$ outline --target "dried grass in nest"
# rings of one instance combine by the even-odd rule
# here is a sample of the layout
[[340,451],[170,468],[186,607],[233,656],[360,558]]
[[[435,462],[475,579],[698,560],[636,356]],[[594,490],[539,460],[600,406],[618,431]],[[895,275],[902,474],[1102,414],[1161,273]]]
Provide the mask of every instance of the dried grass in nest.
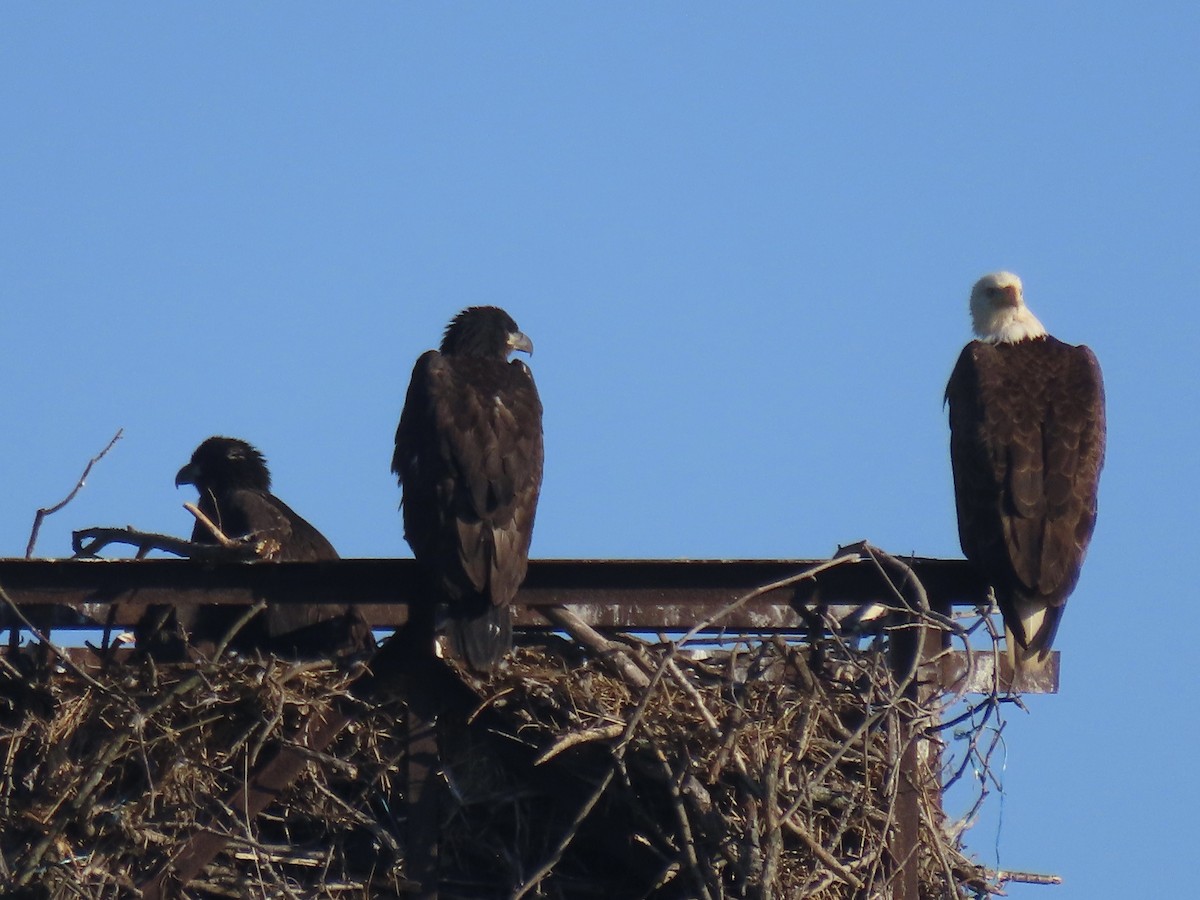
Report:
[[[452,818],[444,837],[452,859],[473,876],[462,883],[462,896],[485,896],[485,883],[516,885],[513,896],[808,897],[823,900],[886,896],[899,866],[891,854],[906,729],[901,716],[931,724],[935,709],[919,709],[904,693],[882,650],[851,652],[843,644],[822,649],[786,644],[779,638],[751,638],[693,657],[670,645],[630,647],[629,656],[652,678],[648,688],[632,687],[619,666],[607,665],[577,649],[522,648],[515,653],[506,672],[486,686],[484,705],[509,723],[493,739],[524,745],[535,762],[523,771],[480,766],[473,746],[447,760],[461,815]],[[946,833],[935,792],[922,810],[919,867],[923,897],[976,897],[988,891],[983,872]],[[484,805],[493,815],[470,814]]]
[[[549,637],[541,645],[518,648],[496,678],[478,685],[479,707],[443,715],[440,736],[448,792],[442,811],[442,897],[808,897],[824,900],[885,896],[898,867],[890,850],[905,731],[902,715],[921,723],[934,712],[913,706],[879,650],[860,652],[786,644],[778,638],[747,638],[695,655],[623,638],[627,664],[646,674],[636,684],[594,650]],[[281,798],[251,822],[221,805],[273,747],[294,737],[312,712],[350,700],[347,673],[328,665],[241,661],[157,670],[147,662],[111,668],[89,682],[71,672],[13,680],[0,698],[0,877],[60,897],[134,897],[134,885],[201,826],[231,835],[232,841],[182,897],[384,897],[404,894],[404,702],[393,698],[368,707]],[[987,892],[982,872],[945,833],[940,808],[932,801],[922,810],[920,858],[922,897],[964,897]]]
[[310,765],[293,787],[252,823],[222,805],[259,761],[296,734],[309,715],[336,702],[351,702],[345,690],[350,676],[328,664],[293,664],[273,659],[157,668],[136,662],[100,673],[91,684],[71,672],[42,673],[39,704],[28,702],[30,673],[23,673],[24,687],[16,685],[11,669],[0,689],[0,854],[8,883],[40,888],[29,896],[84,897],[137,897],[134,887],[201,827],[231,835],[230,847],[183,894],[187,897],[372,897],[397,895],[401,882],[399,826],[390,814],[400,800],[394,774],[405,750],[402,703],[392,702],[370,708],[323,754],[313,754]]

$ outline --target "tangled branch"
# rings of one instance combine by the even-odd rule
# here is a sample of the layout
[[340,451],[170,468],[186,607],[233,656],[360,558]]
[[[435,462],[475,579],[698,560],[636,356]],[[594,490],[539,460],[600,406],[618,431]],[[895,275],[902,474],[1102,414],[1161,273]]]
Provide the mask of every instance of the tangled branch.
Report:
[[41,526],[45,518],[61,510],[72,501],[83,488],[93,468],[115,445],[123,435],[123,428],[119,428],[107,445],[97,454],[89,460],[75,486],[63,500],[53,506],[40,508],[37,510],[25,554],[26,559],[32,557]]

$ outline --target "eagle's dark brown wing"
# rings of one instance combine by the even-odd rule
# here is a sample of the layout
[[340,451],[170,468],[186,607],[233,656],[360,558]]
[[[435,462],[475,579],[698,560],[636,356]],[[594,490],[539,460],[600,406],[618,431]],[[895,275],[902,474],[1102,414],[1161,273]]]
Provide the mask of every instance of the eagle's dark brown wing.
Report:
[[[271,555],[274,559],[303,561],[340,558],[331,543],[314,526],[269,492],[255,489],[236,489],[214,496],[210,494],[201,497],[199,508],[229,537],[241,537],[253,534],[261,540],[269,540],[278,549]],[[197,522],[193,530],[192,541],[200,543],[215,543],[215,539],[204,526]]]
[[[463,626],[467,659],[478,668],[487,668],[511,645],[511,623],[506,610],[525,575],[543,469],[542,408],[529,368],[522,363],[446,355],[430,350],[417,360],[397,432],[392,467],[403,487],[403,515],[406,539],[450,606],[451,620]],[[501,632],[486,640],[489,623]],[[471,648],[472,629],[483,646]],[[473,630],[472,622],[482,619],[483,623]]]
[[[245,440],[215,434],[201,443],[175,477],[176,486],[191,484],[199,491],[198,509],[228,538],[252,538],[259,556],[269,559],[295,561],[337,560],[338,556],[331,544],[318,530],[270,492],[271,477],[264,455]],[[373,645],[369,627],[355,608],[342,605],[298,605],[271,603],[264,614],[245,624],[232,639],[236,648],[244,650],[263,648],[290,655],[324,655],[367,648]],[[137,646],[160,660],[184,658],[187,642],[210,644],[222,640],[243,615],[244,610],[214,605],[179,604],[176,608],[151,606],[136,625]],[[197,520],[191,537],[195,543],[214,544],[218,539]]]
[[945,393],[950,408],[951,452],[961,545],[966,556],[980,566],[994,587],[1007,626],[1029,657],[1046,658],[1067,598],[1076,585],[1095,522],[1098,479],[1103,462],[1105,438],[1104,397],[1099,367],[1092,351],[1046,337],[1009,344],[971,343],[962,351]]
[[[339,558],[331,543],[317,529],[278,498],[266,491],[241,489],[229,492],[221,498],[220,520],[233,530],[225,532],[230,536],[252,535],[266,547],[269,558],[284,561],[335,560]],[[345,614],[347,607],[343,605],[272,605],[265,611],[267,636],[272,640],[289,633]]]
[[[314,561],[339,559],[336,550],[320,531],[269,491],[241,488],[217,494],[201,495],[199,507],[229,538],[252,536],[264,546],[268,558],[283,561]],[[345,604],[269,604],[260,623],[250,623],[239,635],[235,645],[242,649],[263,646],[287,655],[312,656],[358,648],[372,643],[368,625]],[[195,640],[218,641],[244,610],[210,606],[200,608],[192,627]],[[202,524],[196,523],[191,540],[201,543],[214,543],[215,539]]]

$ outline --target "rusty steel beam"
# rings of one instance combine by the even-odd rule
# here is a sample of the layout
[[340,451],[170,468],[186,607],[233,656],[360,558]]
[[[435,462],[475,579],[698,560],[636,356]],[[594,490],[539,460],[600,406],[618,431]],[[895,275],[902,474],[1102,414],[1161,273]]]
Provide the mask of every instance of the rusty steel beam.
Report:
[[409,703],[406,717],[408,741],[405,762],[405,874],[414,888],[414,900],[437,900],[440,889],[441,851],[441,833],[447,785],[442,766],[440,723],[443,702],[436,685],[417,704]]
[[[940,659],[938,680],[945,693],[991,694],[997,688],[1001,693],[1012,690],[1013,672],[1011,661],[1007,653],[988,650],[973,650],[969,657],[961,651],[946,655]],[[1058,694],[1061,657],[1059,651],[1053,650],[1044,668],[1035,673],[1026,672],[1019,691],[1024,694]]]
[[[896,870],[892,881],[891,900],[921,900],[919,863],[922,808],[942,810],[941,784],[938,776],[941,756],[939,746],[921,734],[918,723],[902,713],[896,737],[900,747],[900,777],[894,804],[895,827],[889,833],[889,853]],[[914,617],[909,628],[898,629],[892,635],[887,649],[897,682],[906,683],[905,696],[916,703],[919,709],[925,709],[941,690],[931,671],[934,663],[946,649],[948,633]],[[904,595],[905,605],[912,610],[923,609],[926,603],[933,612],[947,615],[952,611],[944,598],[928,597],[919,578],[914,582],[906,563],[880,553],[879,563]],[[941,829],[941,821],[929,823],[930,827]]]
[[[131,560],[50,560],[0,559],[0,585],[40,627],[95,627],[107,618],[110,604],[118,604],[113,624],[121,628],[134,624],[147,604],[249,604],[262,597],[273,603],[358,603],[374,627],[395,627],[407,622],[407,604],[421,601],[421,578],[413,559],[350,559],[314,562],[220,562],[173,559]],[[735,599],[759,587],[802,572],[821,560],[534,560],[516,602],[516,622],[520,627],[545,624],[533,609],[542,605],[568,605],[592,625],[651,629],[686,628],[711,616]],[[809,581],[759,597],[722,623],[727,628],[789,629],[803,625],[792,607],[796,602],[851,605],[889,600],[873,567],[860,563],[834,568]],[[934,606],[974,605],[985,601],[986,587],[965,560],[910,559]],[[12,623],[0,607],[0,628]]]

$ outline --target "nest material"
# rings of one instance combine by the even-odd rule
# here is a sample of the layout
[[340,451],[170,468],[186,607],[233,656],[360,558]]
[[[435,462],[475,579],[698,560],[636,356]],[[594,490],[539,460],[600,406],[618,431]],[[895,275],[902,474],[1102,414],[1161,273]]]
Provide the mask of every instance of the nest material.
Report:
[[5,761],[0,789],[0,874],[15,885],[41,886],[43,895],[58,897],[134,897],[135,888],[201,827],[231,836],[228,847],[183,894],[188,897],[288,897],[317,888],[319,897],[396,897],[402,885],[400,827],[390,814],[401,795],[395,777],[406,751],[402,702],[384,703],[368,709],[325,753],[314,755],[299,779],[279,800],[250,823],[224,804],[258,764],[299,733],[305,720],[335,703],[352,703],[345,689],[350,676],[328,664],[294,664],[271,659],[157,668],[148,663],[114,667],[87,680],[66,671],[43,672],[38,684],[14,684],[11,670],[0,690],[0,753]]
[[[628,639],[627,656],[646,677],[635,679],[594,651],[552,637],[519,649],[491,681],[477,685],[477,709],[446,709],[439,724],[443,763],[441,895],[447,897],[766,897],[861,898],[887,896],[896,875],[897,794],[907,782],[901,763],[905,748],[936,711],[916,705],[879,650],[836,655],[772,638],[737,640],[697,654]],[[348,696],[349,674],[327,665],[245,660],[158,669],[146,662],[110,667],[89,678],[51,666],[32,667],[4,662],[0,688],[0,878],[34,896],[135,898],[137,885],[199,828],[225,833],[231,842],[180,897],[384,897],[405,895],[405,704],[401,696],[364,705]],[[275,803],[250,822],[224,803],[280,742],[294,741],[307,718],[336,704],[357,704],[357,718]],[[921,784],[919,868],[923,897],[965,897],[988,892],[983,873],[946,834],[937,790]]]
[[[915,703],[880,648],[861,653],[785,644],[779,637],[744,640],[696,655],[629,642],[628,654],[651,677],[646,687],[631,685],[621,666],[577,650],[550,653],[543,647],[518,650],[507,673],[488,686],[489,704],[509,726],[492,725],[489,740],[526,744],[533,762],[524,768],[479,765],[501,754],[477,752],[479,738],[446,756],[460,812],[450,823],[444,838],[455,867],[478,876],[464,886],[464,896],[490,882],[520,886],[512,896],[539,896],[857,898],[889,896],[900,866],[896,855],[898,795],[904,784],[918,786],[920,896],[934,898],[978,896],[990,892],[983,868],[967,859],[945,827],[933,756],[910,772],[903,765],[904,751],[934,720],[936,708]],[[470,814],[483,805],[492,815]],[[553,770],[531,778],[530,769]]]

